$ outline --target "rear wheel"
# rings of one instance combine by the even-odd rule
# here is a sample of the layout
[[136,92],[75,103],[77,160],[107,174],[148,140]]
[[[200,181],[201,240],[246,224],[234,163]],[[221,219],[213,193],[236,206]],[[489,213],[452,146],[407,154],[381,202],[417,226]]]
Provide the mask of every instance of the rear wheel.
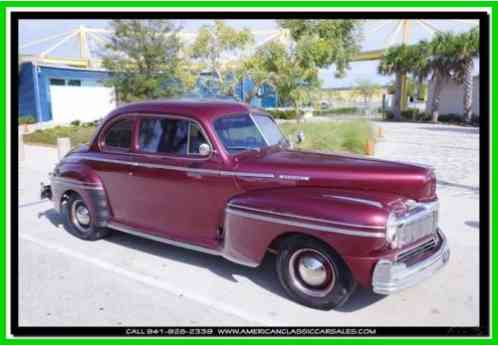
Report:
[[76,193],[71,193],[63,203],[62,206],[66,227],[69,232],[79,238],[86,240],[96,240],[109,235],[110,231],[106,228],[96,227],[94,223],[94,219],[89,208],[85,203],[80,195]]
[[341,258],[328,246],[314,239],[299,236],[286,239],[281,245],[277,260],[277,271],[281,285],[294,300],[309,307],[326,310],[338,307],[345,303],[354,291],[356,284],[348,268]]

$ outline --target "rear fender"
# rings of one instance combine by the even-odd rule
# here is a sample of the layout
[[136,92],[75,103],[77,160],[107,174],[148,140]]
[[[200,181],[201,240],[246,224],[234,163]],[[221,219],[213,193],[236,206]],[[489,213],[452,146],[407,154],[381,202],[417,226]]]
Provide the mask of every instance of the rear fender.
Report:
[[79,194],[89,208],[92,214],[95,218],[95,225],[98,227],[105,227],[110,219],[111,215],[111,211],[103,184],[97,174],[89,167],[80,163],[66,163],[62,162],[56,168],[51,178],[51,182],[54,205],[55,209],[60,212],[64,201],[63,199],[69,192],[75,192]]

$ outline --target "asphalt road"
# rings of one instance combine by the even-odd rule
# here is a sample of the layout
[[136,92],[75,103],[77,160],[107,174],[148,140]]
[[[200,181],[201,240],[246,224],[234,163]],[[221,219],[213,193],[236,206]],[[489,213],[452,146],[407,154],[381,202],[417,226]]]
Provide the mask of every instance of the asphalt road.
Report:
[[[317,311],[290,301],[278,284],[272,256],[268,256],[261,267],[253,269],[237,265],[220,258],[162,244],[117,232],[107,239],[94,242],[86,242],[73,237],[62,228],[60,215],[52,208],[51,202],[39,200],[39,182],[47,179],[47,174],[56,160],[56,150],[26,145],[26,159],[19,165],[19,252],[20,326],[59,325],[77,326],[90,325],[108,326],[145,325],[182,325],[227,326],[231,325],[326,326],[476,326],[479,320],[479,245],[479,187],[471,189],[444,186],[440,191],[441,211],[440,223],[447,236],[451,250],[450,264],[427,282],[392,296],[375,295],[367,289],[358,289],[348,304],[338,310]],[[397,134],[396,129],[385,130],[385,141],[377,154],[384,157],[390,150],[389,138]]]

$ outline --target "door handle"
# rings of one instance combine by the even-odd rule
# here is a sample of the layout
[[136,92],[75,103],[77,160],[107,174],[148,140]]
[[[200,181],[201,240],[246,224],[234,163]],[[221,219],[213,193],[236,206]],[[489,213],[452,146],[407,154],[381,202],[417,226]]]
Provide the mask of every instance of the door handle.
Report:
[[130,165],[131,167],[129,169],[128,174],[129,176],[133,176],[134,174],[134,169],[140,165],[136,162],[132,162]]

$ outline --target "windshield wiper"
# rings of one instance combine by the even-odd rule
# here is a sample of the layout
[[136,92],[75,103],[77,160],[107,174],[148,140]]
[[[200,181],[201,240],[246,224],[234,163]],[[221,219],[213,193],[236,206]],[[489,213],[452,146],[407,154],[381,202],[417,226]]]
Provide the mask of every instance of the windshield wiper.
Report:
[[232,150],[240,150],[255,151],[259,152],[260,150],[261,149],[257,147],[253,147],[235,146],[227,146],[227,149]]

